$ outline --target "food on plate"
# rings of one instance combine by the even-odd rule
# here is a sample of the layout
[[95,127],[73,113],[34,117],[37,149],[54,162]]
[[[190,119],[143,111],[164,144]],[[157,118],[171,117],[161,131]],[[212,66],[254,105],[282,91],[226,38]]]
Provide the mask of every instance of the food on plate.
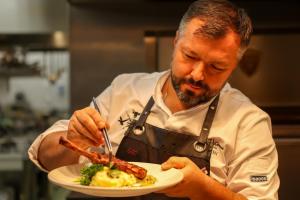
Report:
[[82,168],[80,172],[81,176],[78,181],[79,181],[81,185],[97,186],[106,187],[136,187],[152,185],[156,182],[156,178],[150,175],[147,175],[144,179],[140,179],[136,177],[132,174],[129,174],[113,167],[111,168],[107,166],[105,166],[101,164],[92,164],[92,165]]
[[110,168],[113,168],[123,172],[126,172],[127,174],[131,174],[135,177],[142,180],[143,179],[147,176],[147,170],[141,167],[136,165],[119,159],[115,157],[113,157],[111,163],[109,161],[109,156],[105,154],[101,154],[97,152],[90,152],[83,149],[82,149],[67,139],[63,137],[60,137],[59,143],[72,150],[90,159],[90,161],[94,164],[101,164],[105,166],[110,166]]

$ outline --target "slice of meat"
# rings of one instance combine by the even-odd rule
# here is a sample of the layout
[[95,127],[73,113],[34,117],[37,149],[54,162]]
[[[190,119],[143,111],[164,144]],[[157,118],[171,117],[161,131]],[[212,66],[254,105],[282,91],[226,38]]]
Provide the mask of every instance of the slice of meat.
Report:
[[[101,164],[105,165],[109,165],[109,159],[108,155],[104,154],[100,154],[96,152],[90,152],[83,149],[82,149],[64,137],[62,135],[59,140],[59,144],[63,145],[68,148],[88,158],[93,163]],[[113,156],[112,161],[113,166],[114,166],[118,169],[127,173],[132,174],[136,177],[140,179],[141,179],[145,178],[147,174],[147,170],[141,167],[136,165],[119,159]]]

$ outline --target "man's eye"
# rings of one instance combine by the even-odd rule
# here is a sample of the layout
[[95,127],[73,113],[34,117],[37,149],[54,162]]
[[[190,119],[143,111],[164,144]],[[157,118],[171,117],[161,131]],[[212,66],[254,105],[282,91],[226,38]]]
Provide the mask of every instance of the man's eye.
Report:
[[224,71],[224,69],[213,64],[211,64],[210,67],[217,71],[222,72],[220,71]]
[[185,58],[186,57],[189,59],[195,60],[197,58],[188,54],[185,54]]

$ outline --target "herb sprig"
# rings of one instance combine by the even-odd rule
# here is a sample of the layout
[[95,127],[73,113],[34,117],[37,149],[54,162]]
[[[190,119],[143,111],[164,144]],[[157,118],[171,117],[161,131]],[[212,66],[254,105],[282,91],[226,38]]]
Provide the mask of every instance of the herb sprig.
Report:
[[85,167],[80,170],[81,177],[79,181],[81,185],[89,185],[93,176],[97,173],[95,172],[102,171],[104,166],[101,164],[93,164],[90,166]]

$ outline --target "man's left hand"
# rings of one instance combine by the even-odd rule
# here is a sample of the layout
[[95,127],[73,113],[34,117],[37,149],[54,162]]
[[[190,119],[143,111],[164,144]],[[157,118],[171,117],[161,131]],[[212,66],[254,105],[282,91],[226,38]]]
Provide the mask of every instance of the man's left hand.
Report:
[[206,182],[209,177],[193,162],[188,158],[184,157],[170,157],[168,160],[161,165],[163,171],[172,168],[180,169],[184,176],[183,180],[178,184],[174,186],[158,192],[159,193],[163,193],[171,197],[188,197],[192,199],[193,197],[197,196],[198,199],[205,191],[203,187],[207,186]]

